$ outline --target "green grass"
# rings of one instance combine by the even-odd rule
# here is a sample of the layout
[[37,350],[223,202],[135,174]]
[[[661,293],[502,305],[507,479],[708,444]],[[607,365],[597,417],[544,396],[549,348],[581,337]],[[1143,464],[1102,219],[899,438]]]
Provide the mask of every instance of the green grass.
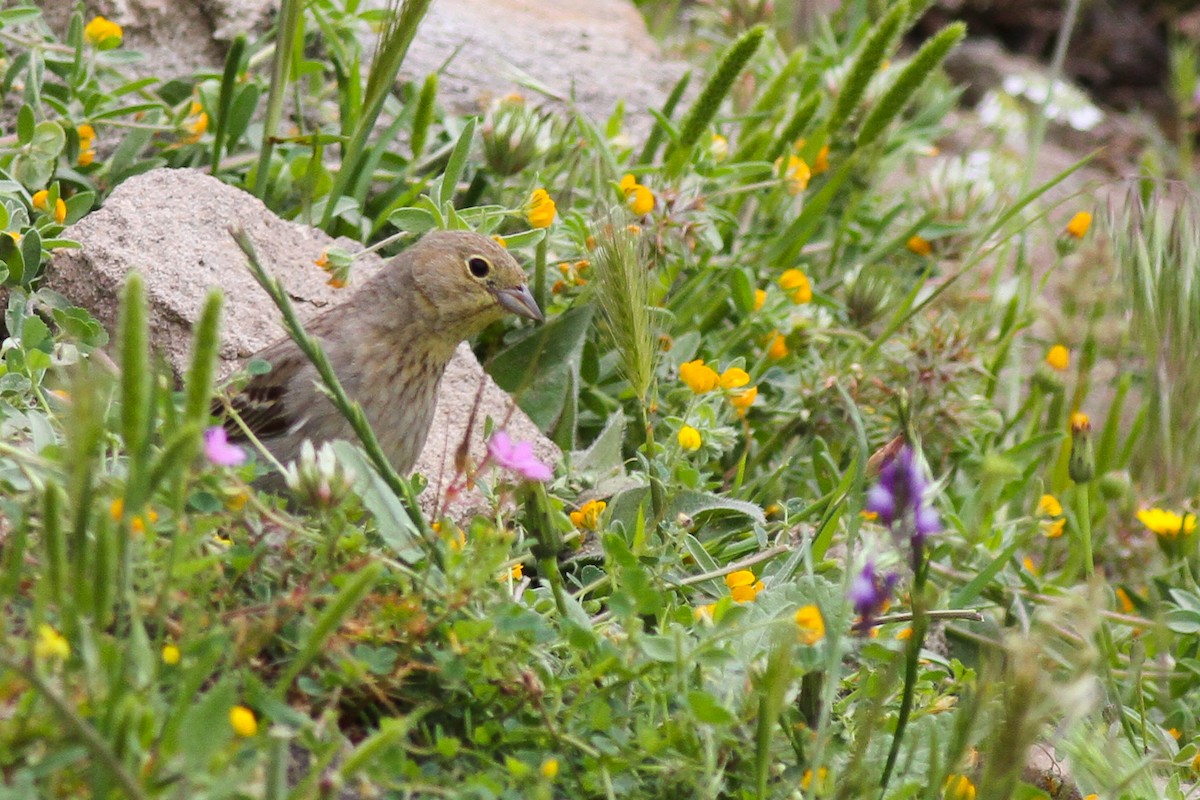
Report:
[[[1197,771],[1200,623],[1193,398],[1196,204],[1143,190],[1105,216],[1078,199],[1054,209],[1044,199],[1066,173],[1016,192],[1026,168],[997,148],[972,156],[934,153],[958,94],[939,69],[963,31],[953,24],[910,53],[897,48],[924,4],[852,2],[794,44],[789,3],[693,16],[688,41],[717,45],[694,66],[695,100],[680,89],[658,113],[651,143],[627,141],[621,113],[599,122],[506,97],[477,120],[443,112],[434,78],[388,92],[425,3],[404,3],[365,85],[356,35],[379,18],[327,1],[289,4],[278,35],[234,44],[224,70],[173,81],[132,81],[125,47],[97,48],[78,14],[65,41],[53,40],[29,5],[0,10],[5,100],[18,110],[16,134],[0,143],[1,271],[9,297],[0,363],[0,797],[317,798],[345,789],[389,797],[887,797],[1051,797],[1021,773],[1031,743],[1058,745],[1084,795],[1186,798]],[[220,295],[209,298],[182,389],[152,366],[141,279],[131,276],[112,340],[90,314],[42,287],[49,252],[124,179],[159,166],[197,166],[263,198],[272,210],[389,253],[433,227],[469,227],[502,237],[529,269],[549,319],[540,329],[492,328],[474,346],[494,377],[567,453],[551,482],[530,485],[492,468],[473,478],[490,510],[470,521],[422,518],[408,482],[382,463],[370,439],[317,452],[293,469],[298,504],[253,488],[258,463],[219,468],[203,457]],[[913,551],[910,518],[889,530],[865,511],[885,460],[905,441],[914,449],[942,528]],[[868,631],[858,624],[851,594],[867,561],[897,581]],[[546,229],[531,226],[525,204],[538,187],[557,201],[557,219]],[[633,215],[625,173],[655,195],[650,214]],[[1096,228],[1077,237],[1064,229],[1077,210],[1096,212]],[[285,97],[308,127],[277,137]],[[1026,254],[1051,241],[1056,261],[1033,268]],[[672,20],[674,3],[642,3],[649,19]],[[1067,368],[1044,357],[1059,342],[1070,349]],[[1021,121],[1033,142],[1044,125],[1035,111]],[[1090,434],[1068,432],[1075,413],[1090,415]]]

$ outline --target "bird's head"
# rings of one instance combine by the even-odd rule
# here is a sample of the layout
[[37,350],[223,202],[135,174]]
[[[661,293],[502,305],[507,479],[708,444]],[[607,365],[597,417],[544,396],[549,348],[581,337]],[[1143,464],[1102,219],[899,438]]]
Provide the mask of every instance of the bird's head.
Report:
[[544,317],[529,289],[524,271],[509,253],[493,239],[470,231],[436,231],[428,234],[401,255],[410,262],[416,288],[435,308],[440,330],[459,339],[471,336],[508,312],[540,322]]

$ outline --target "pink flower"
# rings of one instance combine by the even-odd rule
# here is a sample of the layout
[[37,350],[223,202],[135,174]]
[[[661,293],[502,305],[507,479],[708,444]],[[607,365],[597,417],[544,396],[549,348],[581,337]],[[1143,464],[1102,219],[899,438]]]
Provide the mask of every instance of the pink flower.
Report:
[[535,457],[531,442],[513,442],[504,430],[496,430],[488,444],[488,451],[491,458],[501,467],[514,471],[526,479],[536,481],[548,481],[552,476],[552,470]]
[[246,452],[240,447],[228,442],[225,429],[220,426],[214,426],[207,429],[204,433],[204,446],[205,454],[212,463],[218,466],[238,466],[246,460]]

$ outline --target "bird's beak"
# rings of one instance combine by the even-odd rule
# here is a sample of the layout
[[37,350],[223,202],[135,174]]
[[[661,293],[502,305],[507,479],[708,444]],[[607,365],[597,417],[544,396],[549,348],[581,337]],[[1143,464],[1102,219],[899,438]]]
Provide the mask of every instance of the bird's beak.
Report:
[[520,316],[539,322],[544,321],[544,316],[527,286],[521,286],[496,290],[495,295],[498,302],[505,310]]

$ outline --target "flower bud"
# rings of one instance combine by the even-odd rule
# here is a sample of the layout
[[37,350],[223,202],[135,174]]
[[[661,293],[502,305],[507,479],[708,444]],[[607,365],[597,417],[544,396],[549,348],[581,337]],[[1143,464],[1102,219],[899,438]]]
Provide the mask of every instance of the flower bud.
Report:
[[1071,448],[1068,469],[1069,476],[1076,483],[1088,483],[1094,476],[1095,468],[1093,450],[1091,440],[1091,425],[1089,417],[1080,411],[1070,415]]

